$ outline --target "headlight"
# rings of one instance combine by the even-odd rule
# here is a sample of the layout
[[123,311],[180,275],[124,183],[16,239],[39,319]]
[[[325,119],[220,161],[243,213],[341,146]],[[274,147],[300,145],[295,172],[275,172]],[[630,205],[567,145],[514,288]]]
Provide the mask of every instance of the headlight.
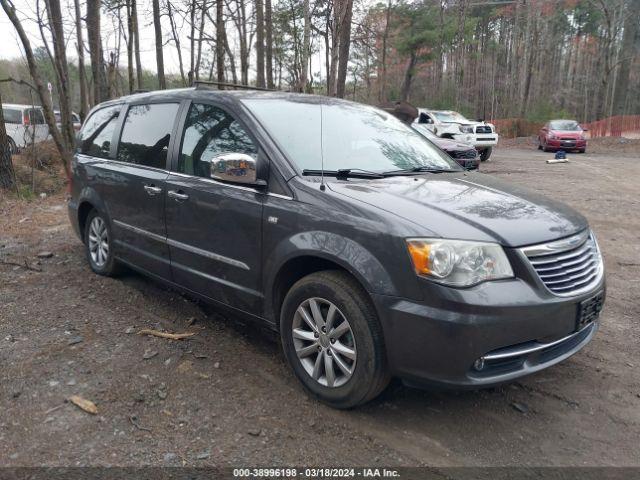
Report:
[[461,126],[463,125],[459,126],[460,132],[465,133],[473,133],[473,127],[471,126]]
[[513,277],[513,272],[509,262],[501,246],[497,244],[466,241],[437,239],[407,239],[407,246],[415,270],[418,275],[427,277],[437,282],[453,286],[462,287],[472,286],[484,281],[501,279]]

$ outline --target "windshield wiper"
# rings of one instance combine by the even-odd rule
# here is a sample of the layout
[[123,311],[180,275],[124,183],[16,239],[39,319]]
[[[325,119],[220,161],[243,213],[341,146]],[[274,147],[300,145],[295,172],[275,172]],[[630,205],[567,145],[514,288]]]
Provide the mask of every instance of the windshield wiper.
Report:
[[386,174],[370,171],[355,168],[353,169],[349,168],[347,169],[329,170],[305,169],[301,172],[304,176],[318,176],[322,175],[340,178],[384,178]]
[[448,169],[440,168],[436,168],[425,166],[418,166],[420,167],[415,167],[408,169],[395,170],[383,172],[384,175],[388,176],[389,175],[400,174],[423,173],[439,173],[456,172],[460,170],[446,168]]

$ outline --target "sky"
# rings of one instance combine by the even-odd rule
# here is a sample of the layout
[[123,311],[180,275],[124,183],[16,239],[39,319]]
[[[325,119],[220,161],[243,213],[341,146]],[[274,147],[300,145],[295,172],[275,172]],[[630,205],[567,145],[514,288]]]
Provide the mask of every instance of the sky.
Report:
[[[155,42],[151,10],[151,2],[147,0],[139,1],[138,11],[139,17],[141,62],[144,69],[156,71]],[[23,57],[22,45],[14,28],[4,11],[0,10],[0,58],[6,59],[10,58]],[[42,40],[36,24],[32,19],[36,18],[36,0],[14,0],[14,4],[17,10],[32,44],[32,48],[42,45]],[[73,23],[75,18],[72,0],[61,0],[64,17],[70,21],[64,26],[67,33],[66,40],[70,40],[68,48],[68,58],[73,61],[77,58],[75,46],[75,32],[71,38],[68,33],[75,30]],[[109,58],[107,52],[116,50],[117,34],[117,27],[112,22],[110,16],[102,15],[103,46],[105,50],[105,59]],[[165,45],[164,49],[165,73],[179,73],[178,58],[175,47],[171,45]],[[121,54],[120,63],[122,67],[126,66],[126,46],[123,42],[121,46]],[[165,41],[170,29],[167,19],[167,24],[163,26]],[[188,64],[188,51],[184,50],[183,56]],[[84,1],[81,0],[81,5],[84,13]],[[86,30],[83,35],[86,46]],[[185,37],[183,43],[188,42]]]

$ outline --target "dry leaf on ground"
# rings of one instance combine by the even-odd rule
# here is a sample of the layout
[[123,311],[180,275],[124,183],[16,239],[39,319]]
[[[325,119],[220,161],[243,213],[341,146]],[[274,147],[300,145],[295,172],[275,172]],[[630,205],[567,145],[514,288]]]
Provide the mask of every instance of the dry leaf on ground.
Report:
[[88,400],[76,395],[74,395],[69,398],[69,402],[70,401],[81,409],[88,413],[93,414],[97,414],[97,407],[92,401]]

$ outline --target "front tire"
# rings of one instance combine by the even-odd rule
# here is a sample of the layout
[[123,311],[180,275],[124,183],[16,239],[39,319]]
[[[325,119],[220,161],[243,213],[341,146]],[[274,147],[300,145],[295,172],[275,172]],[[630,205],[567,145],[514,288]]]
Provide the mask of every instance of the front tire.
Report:
[[484,162],[490,159],[492,152],[492,147],[488,147],[480,151],[480,159],[483,163]]
[[382,330],[376,312],[366,292],[354,279],[344,272],[330,270],[311,274],[296,282],[286,296],[281,309],[280,330],[283,349],[288,362],[297,377],[311,395],[334,408],[347,409],[363,404],[377,396],[387,385],[389,381]]
[[100,213],[94,209],[89,213],[85,222],[84,243],[87,260],[92,270],[99,275],[110,276],[115,276],[121,272],[121,267],[115,259],[113,251],[113,237],[109,223],[105,215]]

